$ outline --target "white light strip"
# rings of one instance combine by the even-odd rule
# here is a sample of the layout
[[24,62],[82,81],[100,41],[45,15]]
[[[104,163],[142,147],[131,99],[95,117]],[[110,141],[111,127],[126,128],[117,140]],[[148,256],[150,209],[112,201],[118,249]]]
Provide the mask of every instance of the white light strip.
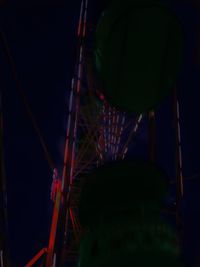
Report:
[[3,250],[1,250],[0,253],[0,259],[1,267],[3,267],[4,266],[3,261]]
[[[69,108],[69,112],[72,112],[72,108],[73,98],[73,90],[71,90],[70,99],[69,103],[70,101]],[[72,86],[72,88],[73,88],[73,87]]]
[[141,113],[138,119],[138,123],[140,123],[141,119],[142,121],[143,115]]
[[54,253],[53,262],[53,267],[56,267],[56,253]]

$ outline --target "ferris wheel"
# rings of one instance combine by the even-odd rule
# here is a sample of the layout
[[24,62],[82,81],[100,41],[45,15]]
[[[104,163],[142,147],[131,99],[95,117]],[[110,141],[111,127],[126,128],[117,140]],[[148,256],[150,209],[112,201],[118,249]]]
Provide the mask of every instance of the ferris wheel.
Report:
[[[69,93],[67,128],[63,167],[62,175],[60,176],[56,168],[54,170],[53,177],[52,192],[51,196],[54,203],[54,208],[48,248],[42,250],[26,265],[27,267],[34,266],[38,259],[44,256],[44,262],[42,266],[48,267],[65,266],[77,266],[78,262],[81,238],[86,233],[79,220],[78,211],[82,186],[85,177],[93,171],[109,162],[115,162],[122,161],[126,159],[143,120],[146,118],[149,123],[149,160],[155,163],[155,116],[156,112],[153,108],[140,112],[141,107],[138,104],[136,112],[130,109],[130,102],[128,102],[128,112],[122,109],[116,104],[120,97],[127,93],[125,91],[117,95],[112,98],[113,92],[102,88],[101,82],[97,82],[98,79],[92,65],[91,52],[87,46],[88,39],[95,34],[88,19],[88,0],[82,0],[81,3],[79,20],[77,32],[77,55],[74,74],[71,83],[71,89]],[[178,205],[183,193],[182,161],[179,116],[179,104],[175,90],[174,97],[174,109],[176,129],[176,138],[177,190],[178,194],[177,201],[177,209],[175,213],[179,224]],[[97,68],[100,66],[100,72],[103,75],[111,70],[107,68],[107,59],[102,57],[98,50],[96,56]],[[98,36],[102,37],[107,20],[104,21],[105,12],[98,26]],[[104,86],[111,86],[115,83],[105,75],[104,78]],[[116,63],[114,58],[110,58],[111,65]],[[104,49],[104,44],[100,42],[99,49]],[[144,105],[151,106],[152,104],[146,100]],[[95,30],[98,25],[92,25]],[[115,9],[114,13],[115,17],[117,13]],[[101,60],[102,66],[98,64]]]
[[60,223],[58,227],[64,229],[63,244],[60,244],[62,251],[59,256],[62,262],[58,263],[64,266],[65,262],[71,263],[77,260],[78,246],[82,231],[77,214],[77,210],[81,187],[82,177],[96,168],[103,165],[107,162],[112,161],[121,160],[126,157],[129,147],[140,126],[143,116],[142,114],[136,115],[128,115],[124,112],[110,105],[96,84],[91,67],[90,61],[87,57],[87,48],[86,43],[87,35],[95,33],[93,32],[87,32],[87,15],[88,1],[82,1],[81,6],[78,30],[77,32],[78,46],[77,60],[75,70],[75,75],[72,79],[71,86],[71,90],[69,98],[69,105],[66,140],[64,163],[64,167],[61,186],[64,200],[68,197],[69,203],[68,207],[63,206],[64,215],[60,217]]
[[[123,86],[119,83],[115,84],[111,70],[115,74],[116,80],[120,81],[119,77],[123,77],[126,72],[117,72],[120,70],[116,54],[119,50],[121,45],[122,27],[115,37],[110,35],[109,23],[116,23],[115,19],[119,14],[119,5],[112,10],[108,9],[103,12],[98,25],[91,23],[88,18],[90,1],[82,0],[77,33],[77,53],[76,64],[69,94],[67,126],[65,153],[63,163],[63,172],[61,176],[49,157],[48,152],[40,135],[39,129],[32,115],[22,91],[20,93],[41,143],[47,159],[53,171],[53,179],[51,195],[54,205],[54,209],[48,247],[42,249],[26,266],[76,266],[79,256],[80,241],[85,232],[79,220],[78,209],[83,182],[88,174],[94,173],[97,169],[101,169],[107,162],[112,163],[119,161],[126,161],[132,149],[131,145],[135,143],[143,122],[148,120],[149,126],[148,130],[149,142],[149,158],[150,162],[156,162],[155,143],[156,143],[155,132],[157,109],[153,107],[147,111],[141,113],[138,105],[136,112],[126,112],[124,106],[120,108],[119,101],[123,100],[123,95],[127,96],[126,100],[130,109],[129,95],[125,90],[113,97],[113,90]],[[177,185],[176,195],[175,210],[173,214],[176,218],[177,226],[181,226],[181,219],[179,213],[180,201],[184,192],[183,178],[183,171],[181,139],[180,110],[181,101],[178,96],[178,88],[172,91],[175,137],[176,163],[176,179],[170,182]],[[5,234],[6,222],[6,200],[5,179],[2,168],[0,182],[2,187],[0,191],[2,220],[0,230]],[[101,77],[104,84],[98,78],[91,64],[90,42],[96,34],[98,46],[95,52],[95,66]],[[6,264],[6,238],[3,233],[0,237],[0,262],[2,266]],[[5,52],[11,64],[13,75],[18,87],[19,82],[5,41],[5,37],[1,31],[1,37]],[[107,47],[106,58],[104,42],[105,38],[109,37],[111,46]],[[150,5],[151,0],[133,0],[138,6],[140,2]],[[130,18],[130,13],[127,8],[125,13],[131,28],[133,22]],[[118,40],[120,45],[111,54],[113,45]],[[129,88],[131,76],[127,76],[129,81],[124,88]],[[126,54],[125,62],[131,67]],[[137,77],[131,80],[136,86]],[[187,178],[196,179],[200,174]],[[128,0],[123,0],[128,5],[132,2]],[[143,85],[147,82],[144,78]],[[114,15],[110,21],[110,15]],[[173,81],[169,79],[169,85]],[[120,0],[115,1],[120,4]],[[92,31],[92,26],[96,31]]]

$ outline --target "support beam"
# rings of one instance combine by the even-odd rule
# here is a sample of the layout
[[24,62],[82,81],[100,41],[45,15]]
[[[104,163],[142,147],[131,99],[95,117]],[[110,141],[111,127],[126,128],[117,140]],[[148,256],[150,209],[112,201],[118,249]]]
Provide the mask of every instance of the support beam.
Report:
[[178,93],[177,88],[175,88],[173,96],[173,110],[174,118],[175,138],[175,146],[176,150],[175,155],[176,177],[177,183],[177,190],[176,209],[176,221],[179,232],[181,231],[182,227],[182,225],[180,213],[180,208],[181,200],[183,196],[183,182],[182,165],[182,161],[181,142],[180,127],[179,108]]
[[7,231],[7,205],[6,200],[7,196],[6,189],[6,180],[5,169],[4,160],[3,139],[3,120],[2,99],[2,92],[0,92],[0,266],[6,267],[9,266],[8,254],[8,250]]
[[152,163],[155,162],[156,152],[156,130],[155,115],[154,111],[150,111],[148,114],[149,130],[149,159]]
[[30,267],[34,266],[35,263],[47,252],[47,248],[44,248],[38,252],[25,266],[26,267]]
[[60,180],[57,188],[56,199],[54,205],[53,215],[51,228],[50,233],[49,243],[48,248],[47,254],[46,267],[50,267],[52,266],[54,250],[56,234],[57,232],[57,227],[59,214],[61,201],[62,197],[61,182]]

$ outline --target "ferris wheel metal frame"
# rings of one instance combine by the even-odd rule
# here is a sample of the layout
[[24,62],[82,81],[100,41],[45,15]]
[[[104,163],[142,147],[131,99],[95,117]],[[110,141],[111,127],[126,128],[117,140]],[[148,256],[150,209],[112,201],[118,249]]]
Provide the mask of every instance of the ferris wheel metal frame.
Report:
[[[93,168],[103,164],[107,159],[114,160],[118,158],[123,159],[128,151],[128,145],[131,141],[133,136],[137,131],[140,123],[142,119],[142,115],[130,120],[126,120],[125,112],[120,112],[109,105],[102,94],[98,94],[98,90],[96,90],[94,80],[89,69],[90,65],[86,64],[87,60],[85,53],[85,49],[87,18],[87,13],[88,1],[82,1],[81,5],[78,30],[77,32],[78,44],[78,49],[75,75],[72,79],[71,86],[71,90],[69,100],[69,105],[65,151],[64,162],[64,166],[62,178],[62,189],[63,199],[67,199],[69,203],[65,202],[63,206],[63,214],[60,218],[61,227],[64,234],[59,266],[64,266],[65,262],[71,260],[77,260],[77,249],[76,245],[80,240],[82,231],[78,220],[76,208],[77,208],[80,191],[76,184],[80,182],[81,178],[85,173],[90,172]],[[126,128],[132,128],[125,142],[121,144],[122,135]],[[71,230],[74,236],[74,240],[76,244],[70,244],[66,250],[67,243],[69,238],[68,234]],[[84,70],[87,75],[87,87],[85,91],[81,84],[83,80]],[[87,100],[85,105],[81,102],[83,95],[87,95]],[[101,102],[101,108],[98,107],[97,100],[98,96]],[[52,228],[51,236],[55,236],[55,229]],[[83,135],[82,141],[78,134]],[[47,267],[51,260],[47,261]],[[52,259],[53,254],[48,257]],[[49,242],[49,252],[51,245]]]
[[[67,244],[67,232],[71,227],[71,231],[74,235],[75,244],[79,242],[81,237],[81,228],[77,218],[76,208],[78,203],[79,189],[74,184],[79,179],[79,175],[83,176],[85,172],[91,171],[93,167],[104,163],[108,158],[111,160],[124,159],[127,153],[129,144],[132,140],[138,129],[144,114],[142,114],[136,118],[126,121],[126,116],[125,112],[120,113],[116,108],[109,105],[102,94],[98,95],[102,102],[102,107],[99,113],[99,118],[92,118],[92,113],[95,107],[95,94],[99,88],[95,88],[95,82],[91,73],[88,67],[85,63],[87,59],[84,54],[85,50],[85,43],[87,36],[87,18],[88,0],[81,3],[78,31],[77,33],[78,39],[78,53],[76,69],[76,75],[72,80],[71,91],[69,101],[69,112],[65,152],[64,169],[62,179],[62,192],[68,192],[68,196],[63,198],[69,200],[69,207],[64,209],[66,214],[65,221],[65,232],[64,242],[62,248],[62,252],[60,266],[64,266],[64,263],[70,258],[76,260],[78,255],[76,255],[72,244],[71,252],[69,247],[64,249]],[[177,191],[177,207],[176,214],[177,224],[181,224],[178,210],[180,201],[183,194],[182,160],[181,151],[181,142],[179,112],[179,103],[177,97],[177,92],[175,89],[174,100],[174,117],[176,140],[176,176],[178,182]],[[151,111],[148,115],[149,119],[149,157],[151,161],[155,161],[155,112]],[[82,88],[81,83],[84,73],[84,67],[88,73],[88,86],[87,90],[89,97],[89,101],[93,104],[91,109],[89,109],[89,117],[83,106],[81,106],[81,101],[80,97]],[[79,128],[85,129],[86,138],[83,142],[76,154],[76,148]],[[123,133],[126,128],[131,125],[132,126],[126,139],[120,148]],[[71,150],[71,156],[68,155]],[[88,149],[91,145],[93,148]],[[69,169],[67,173],[67,165]]]
[[[103,164],[109,160],[114,161],[118,159],[125,159],[130,145],[138,131],[143,118],[146,116],[149,122],[149,160],[155,162],[155,111],[152,111],[147,114],[140,114],[139,116],[127,117],[125,112],[121,112],[108,103],[95,82],[95,79],[91,70],[90,59],[87,54],[86,41],[90,33],[88,29],[89,22],[87,21],[88,5],[88,0],[82,0],[81,4],[77,35],[78,46],[76,63],[74,75],[71,82],[71,90],[69,96],[67,128],[63,167],[62,175],[60,177],[57,169],[54,169],[53,176],[53,180],[51,196],[54,203],[54,207],[49,238],[49,243],[47,248],[43,248],[25,267],[33,267],[42,256],[45,262],[40,266],[51,267],[56,267],[73,266],[77,263],[79,246],[81,238],[84,232],[78,219],[78,204],[81,191],[81,185],[82,177],[93,169]],[[176,143],[176,173],[177,193],[176,210],[174,214],[176,217],[177,225],[181,224],[179,209],[181,199],[183,195],[182,153],[181,148],[180,119],[179,103],[177,95],[177,90],[174,90],[173,102],[174,124]],[[86,99],[85,103],[83,100],[84,96]]]

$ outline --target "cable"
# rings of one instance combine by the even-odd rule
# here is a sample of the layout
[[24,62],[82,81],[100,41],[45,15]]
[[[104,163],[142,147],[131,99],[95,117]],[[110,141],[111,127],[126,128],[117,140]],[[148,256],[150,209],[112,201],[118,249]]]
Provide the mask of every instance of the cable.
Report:
[[[191,176],[184,177],[183,176],[184,180],[188,181],[186,180],[194,180],[200,178],[200,172],[197,173]],[[177,183],[177,180],[172,180],[171,179],[170,184],[174,184]]]
[[13,77],[16,83],[16,87],[19,94],[21,98],[27,114],[31,121],[33,127],[35,131],[41,145],[47,161],[52,172],[54,171],[55,165],[51,157],[46,145],[43,137],[37,123],[35,118],[29,106],[27,98],[19,80],[14,62],[12,57],[10,51],[6,37],[2,30],[1,32],[0,30],[0,36],[4,50],[8,60],[9,64],[11,65],[11,69]]

